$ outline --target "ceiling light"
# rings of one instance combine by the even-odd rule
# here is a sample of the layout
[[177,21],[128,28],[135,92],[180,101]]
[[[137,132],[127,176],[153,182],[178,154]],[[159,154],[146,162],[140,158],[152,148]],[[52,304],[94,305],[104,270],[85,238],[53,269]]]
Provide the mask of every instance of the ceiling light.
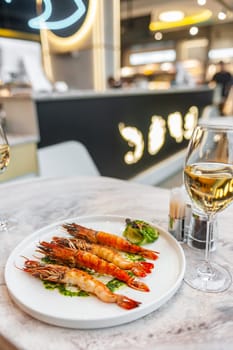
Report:
[[178,28],[188,26],[195,25],[200,23],[207,22],[212,17],[212,13],[209,9],[205,9],[201,11],[192,15],[186,16],[182,19],[174,22],[154,21],[152,16],[149,28],[153,32],[169,30],[174,28]]
[[224,11],[220,11],[218,14],[218,19],[221,20],[225,20],[226,18],[226,13]]
[[191,27],[189,31],[190,35],[195,36],[198,32],[198,30],[199,32],[198,27],[194,26],[192,27]]
[[206,4],[206,0],[197,0],[198,5],[203,6]]
[[184,17],[184,13],[181,11],[168,11],[160,13],[159,17],[160,21],[165,22],[173,22],[182,20]]
[[161,40],[163,38],[163,34],[160,32],[156,32],[154,36],[155,40]]

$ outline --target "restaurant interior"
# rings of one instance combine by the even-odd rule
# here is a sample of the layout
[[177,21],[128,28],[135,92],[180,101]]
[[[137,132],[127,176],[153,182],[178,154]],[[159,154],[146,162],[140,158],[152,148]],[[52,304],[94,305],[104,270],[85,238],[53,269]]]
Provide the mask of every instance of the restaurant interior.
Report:
[[[49,167],[45,164],[46,156],[45,147],[53,146],[54,158],[60,153],[61,142],[64,148],[67,141],[76,141],[86,148],[87,162],[92,160],[100,175],[138,181],[154,185],[165,183],[167,179],[180,172],[183,160],[183,151],[187,145],[188,138],[182,128],[189,128],[188,135],[199,117],[219,115],[217,108],[218,89],[211,85],[211,79],[218,69],[217,64],[220,60],[224,60],[227,70],[233,73],[233,49],[232,34],[233,18],[231,1],[184,1],[173,1],[172,5],[165,1],[142,1],[138,0],[104,1],[98,5],[93,1],[87,1],[88,11],[87,18],[79,24],[57,21],[63,28],[56,27],[56,19],[61,17],[61,13],[67,13],[68,21],[76,5],[69,1],[70,5],[57,3],[51,17],[51,29],[40,29],[36,14],[46,10],[45,1],[9,1],[2,0],[0,6],[0,92],[1,112],[12,148],[12,155],[8,170],[1,177],[1,181],[18,178],[29,174],[42,175],[49,175]],[[178,19],[159,20],[162,15],[168,13],[178,15]],[[157,145],[153,140],[153,135],[164,131],[164,136]],[[70,143],[63,161],[70,165],[69,153],[72,159]],[[226,114],[232,115],[232,103],[228,102]],[[79,170],[66,165],[67,173]],[[165,131],[163,121],[169,121]],[[53,176],[54,164],[50,171]],[[169,95],[170,104],[166,103]],[[52,155],[50,147],[47,151]]]
[[[0,190],[2,201],[0,208],[0,257],[0,291],[4,297],[0,305],[7,322],[0,321],[0,350],[53,350],[58,348],[62,350],[125,350],[129,348],[154,350],[156,345],[159,350],[232,350],[232,248],[230,233],[232,225],[232,207],[225,209],[233,199],[233,4],[231,0],[15,0],[0,0]],[[127,300],[107,301],[118,305],[100,305],[88,300],[74,307],[74,299],[61,303],[60,295],[51,300],[47,295],[53,271],[49,270],[44,280],[45,289],[33,284],[24,271],[42,279],[43,271],[27,257],[53,250],[42,240],[56,234],[61,235],[58,226],[71,235],[82,230],[67,218],[79,218],[80,225],[93,227],[87,235],[94,235],[92,243],[99,243],[97,236],[115,229],[123,230],[122,218],[140,218],[158,227],[159,239],[137,241],[132,230],[127,238],[141,255],[157,262],[136,262],[146,276],[158,262],[157,277],[162,283],[154,289],[153,280],[147,277],[151,292],[137,301],[138,290],[129,291]],[[189,175],[198,162],[224,164],[224,174],[217,180],[218,167],[214,168],[214,186],[208,172],[206,182],[202,184],[202,169]],[[129,287],[146,291],[147,286],[125,278]],[[58,282],[69,275],[62,263],[62,271]],[[205,261],[201,267],[195,267],[192,258]],[[154,251],[138,247],[146,242]],[[212,203],[207,191],[215,191]],[[41,244],[31,253],[36,239]],[[214,269],[218,262],[223,266],[221,270]],[[223,213],[216,218],[215,213],[224,209]],[[74,242],[65,249],[74,249]],[[114,246],[114,254],[118,253],[118,246]],[[67,294],[74,295],[72,288]],[[91,249],[81,247],[78,251]],[[26,262],[22,266],[22,255]],[[185,277],[189,273],[193,280]],[[6,211],[6,219],[1,214]],[[130,219],[124,221],[128,226]]]

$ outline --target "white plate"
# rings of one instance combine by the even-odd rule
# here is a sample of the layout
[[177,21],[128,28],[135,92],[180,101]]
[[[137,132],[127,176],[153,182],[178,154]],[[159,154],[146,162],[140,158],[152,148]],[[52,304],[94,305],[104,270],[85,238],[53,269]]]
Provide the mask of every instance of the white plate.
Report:
[[155,261],[155,267],[152,273],[142,280],[150,287],[150,292],[143,292],[134,290],[128,287],[121,288],[117,293],[122,294],[141,302],[140,306],[131,310],[126,310],[121,308],[115,304],[107,304],[99,300],[95,296],[81,297],[70,297],[62,295],[56,290],[47,290],[39,279],[33,277],[17,268],[16,266],[22,267],[24,263],[22,256],[33,258],[36,246],[40,240],[49,240],[56,235],[66,235],[61,230],[61,225],[65,222],[76,222],[87,227],[121,235],[125,226],[125,218],[117,216],[94,216],[88,217],[70,218],[64,221],[50,225],[37,231],[22,241],[14,250],[8,259],[5,269],[5,281],[11,296],[17,305],[28,314],[40,320],[51,324],[65,327],[85,329],[88,328],[102,328],[126,323],[137,319],[155,310],[170,299],[178,289],[183,279],[185,268],[185,258],[183,250],[179,244],[170,234],[160,227],[157,227],[160,232],[160,237],[155,243],[148,245],[148,248],[160,251],[160,258]]

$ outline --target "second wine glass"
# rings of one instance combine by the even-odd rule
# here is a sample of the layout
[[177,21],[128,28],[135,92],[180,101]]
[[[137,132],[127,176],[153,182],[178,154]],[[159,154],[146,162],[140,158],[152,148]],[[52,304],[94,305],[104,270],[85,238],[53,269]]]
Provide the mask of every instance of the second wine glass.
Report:
[[[2,125],[0,123],[0,174],[4,172],[7,168],[9,164],[10,160],[10,149],[6,134],[4,129]],[[7,230],[9,226],[8,224],[8,220],[1,214],[0,215],[0,231],[2,231]]]
[[208,292],[220,292],[226,290],[231,284],[232,278],[227,269],[217,263],[210,261],[211,232],[214,218],[217,213],[225,209],[233,200],[233,127],[227,127],[204,124],[196,127],[189,143],[185,162],[184,175],[184,184],[194,206],[207,215],[205,257],[203,261],[194,261],[189,263],[186,270],[185,281],[193,288]]

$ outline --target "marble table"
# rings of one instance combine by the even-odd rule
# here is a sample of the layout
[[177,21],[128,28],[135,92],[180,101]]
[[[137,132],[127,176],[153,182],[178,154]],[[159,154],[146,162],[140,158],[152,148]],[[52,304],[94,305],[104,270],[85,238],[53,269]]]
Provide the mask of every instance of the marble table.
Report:
[[[77,177],[73,178],[37,179],[23,180],[6,184],[0,186],[1,205],[0,212],[4,209],[14,217],[17,221],[16,227],[8,232],[0,232],[0,350],[10,349],[31,350],[52,349],[67,350],[120,350],[129,349],[140,350],[145,348],[149,350],[156,349],[164,350],[175,349],[183,349],[228,350],[232,349],[233,339],[233,285],[225,292],[217,294],[210,294],[197,291],[183,283],[177,293],[166,303],[158,309],[144,317],[130,323],[109,328],[86,330],[64,328],[46,324],[35,319],[23,312],[10,298],[4,279],[4,267],[8,257],[14,247],[23,239],[36,230],[49,224],[71,217],[87,215],[119,215],[133,217],[151,221],[167,228],[167,221],[169,201],[169,194],[168,190],[105,177]],[[233,221],[232,206],[219,216],[219,239],[217,249],[214,258],[229,268],[233,273],[232,256],[233,247],[232,238],[232,227]]]

